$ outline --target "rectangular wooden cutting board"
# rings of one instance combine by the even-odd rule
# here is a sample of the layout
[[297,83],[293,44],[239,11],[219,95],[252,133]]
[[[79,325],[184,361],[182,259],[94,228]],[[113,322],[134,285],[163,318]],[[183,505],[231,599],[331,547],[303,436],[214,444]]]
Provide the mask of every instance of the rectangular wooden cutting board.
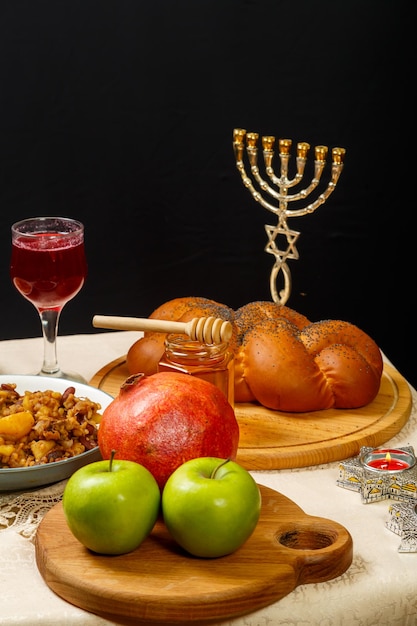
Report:
[[[376,447],[386,442],[399,432],[410,416],[412,404],[411,392],[407,382],[392,365],[385,364],[379,392],[374,401],[364,407],[351,410],[332,409],[305,413],[288,413],[273,411],[255,403],[235,404],[235,411],[240,429],[239,447],[237,461],[249,470],[266,470],[312,466],[344,459],[358,455],[362,446]],[[118,394],[120,387],[129,375],[125,357],[121,357],[105,366],[92,377],[90,384],[114,396]]]

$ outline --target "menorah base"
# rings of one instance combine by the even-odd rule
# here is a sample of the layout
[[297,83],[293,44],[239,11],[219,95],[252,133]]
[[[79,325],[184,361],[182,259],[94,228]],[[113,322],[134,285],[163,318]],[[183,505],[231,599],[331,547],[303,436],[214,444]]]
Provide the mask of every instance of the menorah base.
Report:
[[[281,305],[285,305],[287,302],[291,294],[292,284],[291,273],[287,264],[278,262],[274,264],[271,272],[270,281],[270,290],[273,301]],[[280,272],[282,272],[284,283],[283,288],[278,291],[277,284],[277,280]]]

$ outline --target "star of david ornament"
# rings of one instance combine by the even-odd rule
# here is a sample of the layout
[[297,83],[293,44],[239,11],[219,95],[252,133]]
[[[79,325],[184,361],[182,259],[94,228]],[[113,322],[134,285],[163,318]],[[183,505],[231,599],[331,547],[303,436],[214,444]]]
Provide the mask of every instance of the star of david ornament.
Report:
[[[339,468],[339,478],[336,485],[350,490],[359,492],[363,503],[369,503],[387,499],[391,499],[408,502],[417,503],[417,463],[408,469],[396,472],[384,471],[377,472],[367,468],[361,460],[368,452],[372,452],[373,449],[368,447],[362,447],[359,456],[347,460],[340,463]],[[414,456],[414,449],[410,446],[397,448]]]
[[[278,227],[274,227],[270,225],[264,225],[268,236],[268,243],[265,248],[265,251],[274,254],[274,256],[282,262],[283,262],[289,259],[299,260],[299,253],[295,245],[300,235],[299,231],[290,230],[285,224],[285,227],[280,226]],[[285,236],[288,244],[287,250],[282,250],[278,247],[276,239],[279,236]]]

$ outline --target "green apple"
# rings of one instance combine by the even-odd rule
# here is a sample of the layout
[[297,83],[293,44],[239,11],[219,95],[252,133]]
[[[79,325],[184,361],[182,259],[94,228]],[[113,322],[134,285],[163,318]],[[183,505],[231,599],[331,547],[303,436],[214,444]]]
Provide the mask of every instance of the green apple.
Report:
[[150,533],[157,519],[160,510],[161,494],[158,484],[151,473],[143,466],[133,461],[121,460],[113,460],[113,455],[110,460],[97,461],[81,467],[69,479],[63,492],[63,510],[69,528],[74,536],[85,546],[96,553],[112,555],[126,554],[136,549]]
[[259,488],[251,474],[236,462],[215,457],[201,457],[189,460],[176,469],[168,479],[162,493],[162,511],[165,524],[175,541],[191,555],[210,558],[219,557],[232,553],[244,544],[254,531],[259,519],[261,508],[261,496]]

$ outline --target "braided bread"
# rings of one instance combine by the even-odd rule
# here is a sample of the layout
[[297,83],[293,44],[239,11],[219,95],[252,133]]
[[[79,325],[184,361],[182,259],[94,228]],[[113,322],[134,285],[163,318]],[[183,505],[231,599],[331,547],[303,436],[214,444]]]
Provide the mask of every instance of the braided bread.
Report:
[[[257,402],[269,409],[291,412],[305,412],[331,408],[344,409],[358,408],[371,402],[378,394],[383,368],[382,354],[374,340],[358,327],[348,322],[339,320],[324,320],[312,323],[303,315],[286,306],[267,301],[251,302],[236,310],[216,301],[198,297],[184,297],[168,301],[153,311],[149,318],[188,321],[194,317],[212,316],[231,321],[233,328],[233,333],[229,346],[234,355],[235,373],[235,402]],[[130,374],[141,372],[150,375],[156,372],[158,363],[164,352],[165,333],[145,332],[143,337],[130,346],[127,356],[127,366]]]

